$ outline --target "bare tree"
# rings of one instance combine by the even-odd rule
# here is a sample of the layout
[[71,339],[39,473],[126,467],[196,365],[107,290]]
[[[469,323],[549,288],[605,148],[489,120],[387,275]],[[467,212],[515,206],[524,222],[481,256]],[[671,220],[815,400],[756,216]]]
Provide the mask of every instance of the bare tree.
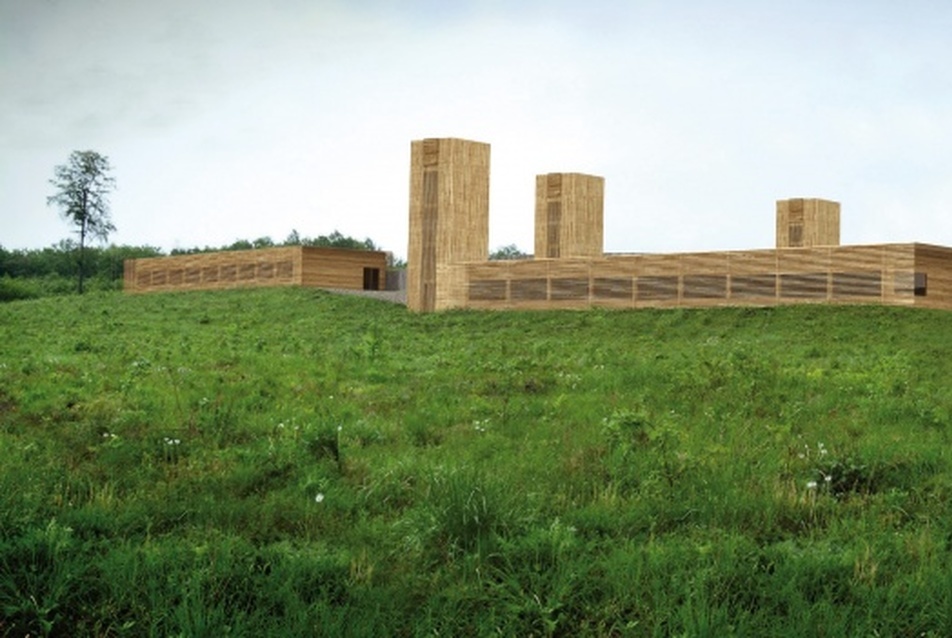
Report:
[[111,168],[108,158],[94,151],[73,151],[69,157],[68,163],[55,167],[54,178],[49,181],[56,189],[56,193],[47,199],[47,204],[59,207],[62,217],[76,226],[76,232],[79,237],[78,250],[78,292],[82,295],[83,289],[86,239],[91,237],[104,241],[108,238],[109,233],[116,230],[110,219],[108,195],[115,187],[115,180],[110,174]]

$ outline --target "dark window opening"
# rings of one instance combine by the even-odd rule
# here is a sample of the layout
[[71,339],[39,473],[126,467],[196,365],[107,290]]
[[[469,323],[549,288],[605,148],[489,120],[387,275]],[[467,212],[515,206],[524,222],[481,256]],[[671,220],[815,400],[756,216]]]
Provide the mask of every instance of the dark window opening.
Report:
[[791,223],[789,226],[789,247],[803,247],[803,225],[798,223]]
[[560,258],[561,210],[561,202],[557,201],[548,202],[547,209],[547,226],[546,235],[547,244],[546,257],[551,258]]
[[927,296],[927,274],[925,273],[916,272],[914,275],[914,296]]
[[380,268],[373,268],[365,267],[363,270],[363,290],[379,290],[380,276]]

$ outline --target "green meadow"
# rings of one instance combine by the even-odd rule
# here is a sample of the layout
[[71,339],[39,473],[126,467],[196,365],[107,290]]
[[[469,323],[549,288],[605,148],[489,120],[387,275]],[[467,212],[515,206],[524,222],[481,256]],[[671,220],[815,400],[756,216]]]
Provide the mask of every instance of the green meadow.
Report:
[[545,312],[452,312],[415,316],[399,306],[303,288],[130,296],[112,292],[0,303],[0,636],[950,636],[952,627],[952,313],[898,308],[865,307]]

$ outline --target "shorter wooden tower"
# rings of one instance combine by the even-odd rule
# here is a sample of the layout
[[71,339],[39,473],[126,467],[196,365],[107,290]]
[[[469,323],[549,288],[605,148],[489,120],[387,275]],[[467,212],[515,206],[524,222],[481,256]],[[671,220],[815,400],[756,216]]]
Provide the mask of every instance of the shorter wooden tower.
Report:
[[603,219],[604,177],[575,173],[550,173],[536,176],[535,237],[535,258],[601,257],[603,253]]
[[794,198],[796,199],[778,200],[776,206],[776,248],[786,248],[833,246],[840,246],[840,206],[838,202],[820,199]]

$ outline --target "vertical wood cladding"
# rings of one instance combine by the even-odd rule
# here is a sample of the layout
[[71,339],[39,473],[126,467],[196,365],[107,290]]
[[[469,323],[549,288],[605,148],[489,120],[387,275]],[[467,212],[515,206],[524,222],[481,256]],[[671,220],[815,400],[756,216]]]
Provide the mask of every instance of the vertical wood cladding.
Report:
[[604,178],[576,173],[550,173],[536,176],[535,241],[535,256],[549,258],[584,257],[600,257],[603,250],[603,216]]
[[812,198],[796,198],[776,201],[776,248],[786,248],[836,246],[840,245],[840,204],[834,201]]
[[407,305],[413,311],[432,311],[464,304],[468,296],[467,287],[458,285],[455,265],[468,262],[486,261],[488,257],[488,213],[490,148],[488,144],[452,138],[432,138],[411,142],[410,202],[407,283]]

